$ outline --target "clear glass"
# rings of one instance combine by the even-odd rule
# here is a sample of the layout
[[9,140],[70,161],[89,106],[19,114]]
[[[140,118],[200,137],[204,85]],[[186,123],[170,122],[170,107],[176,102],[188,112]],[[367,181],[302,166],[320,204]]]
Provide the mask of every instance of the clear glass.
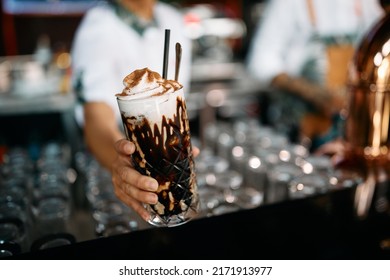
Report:
[[271,168],[272,169],[267,176],[268,181],[266,193],[266,203],[276,203],[282,201],[289,199],[288,198],[289,183],[295,178],[304,174],[301,168],[296,165],[292,163],[286,162],[281,162]]
[[195,173],[195,166],[192,151],[189,123],[183,89],[172,93],[140,99],[125,100],[117,99],[122,118],[125,133],[128,139],[135,144],[136,150],[132,156],[134,167],[142,174],[155,178],[160,183],[157,191],[158,201],[156,205],[145,205],[151,216],[148,222],[153,225],[170,227],[180,225],[187,222],[198,214],[199,202]]
[[324,193],[330,190],[329,176],[319,173],[312,173],[296,177],[289,182],[289,198],[293,199],[300,198],[304,198],[313,195],[317,194]]
[[48,234],[51,234],[63,232],[68,232],[68,227],[71,211],[69,202],[66,198],[62,197],[47,197],[38,201],[36,206],[34,209],[36,217],[37,232],[35,233],[39,236],[44,236]]

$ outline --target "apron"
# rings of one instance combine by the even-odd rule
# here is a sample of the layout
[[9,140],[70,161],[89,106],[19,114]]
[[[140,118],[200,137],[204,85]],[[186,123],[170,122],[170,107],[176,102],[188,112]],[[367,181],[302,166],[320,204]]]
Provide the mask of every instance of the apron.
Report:
[[[339,94],[340,101],[345,99],[347,79],[348,79],[348,67],[354,53],[354,44],[357,40],[358,32],[354,32],[350,34],[346,34],[335,36],[322,36],[316,32],[316,16],[312,0],[307,0],[307,4],[310,21],[314,31],[309,43],[312,49],[311,53],[302,68],[301,76],[314,83],[319,84],[327,88],[334,93]],[[312,106],[308,105],[305,112],[302,112],[301,118],[299,122],[300,132],[303,135],[310,138],[312,142],[312,151],[321,145],[342,135],[343,128],[342,119],[339,113],[329,118],[316,111]],[[359,0],[355,0],[355,13],[360,16],[360,4]]]

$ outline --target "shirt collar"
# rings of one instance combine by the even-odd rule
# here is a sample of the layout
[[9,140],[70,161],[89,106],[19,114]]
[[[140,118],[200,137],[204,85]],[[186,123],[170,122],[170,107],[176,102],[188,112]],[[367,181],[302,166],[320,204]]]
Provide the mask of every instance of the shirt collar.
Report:
[[151,27],[156,27],[158,26],[157,22],[153,16],[153,19],[149,21],[143,19],[132,13],[119,4],[115,3],[112,4],[116,13],[122,21],[133,29],[141,36],[142,36],[147,29]]

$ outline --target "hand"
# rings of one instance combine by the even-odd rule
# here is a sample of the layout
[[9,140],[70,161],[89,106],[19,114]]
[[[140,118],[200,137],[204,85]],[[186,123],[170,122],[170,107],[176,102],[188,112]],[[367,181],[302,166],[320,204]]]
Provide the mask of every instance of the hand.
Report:
[[[116,196],[123,202],[130,207],[145,220],[148,220],[150,216],[146,209],[144,208],[142,203],[151,204],[156,204],[158,199],[156,192],[158,188],[158,182],[154,179],[148,176],[141,175],[138,171],[133,168],[131,161],[131,154],[133,154],[135,150],[135,145],[131,142],[122,138],[115,143],[115,149],[117,153],[117,157],[112,166],[112,180]],[[193,147],[193,154],[195,158],[200,152],[198,148]]]
[[326,143],[321,146],[315,151],[315,155],[326,155],[330,157],[332,162],[333,166],[337,166],[342,162],[344,158],[345,148],[345,144],[343,140],[341,139],[336,139],[334,140]]
[[151,204],[156,204],[158,199],[156,192],[158,188],[158,182],[153,178],[147,176],[141,175],[138,171],[133,168],[131,161],[131,154],[133,154],[135,150],[135,145],[129,141],[122,138],[115,143],[115,149],[117,153],[117,157],[112,166],[112,180],[116,196],[123,202],[130,207],[144,219],[145,221],[148,220],[150,215],[144,207],[142,203]]

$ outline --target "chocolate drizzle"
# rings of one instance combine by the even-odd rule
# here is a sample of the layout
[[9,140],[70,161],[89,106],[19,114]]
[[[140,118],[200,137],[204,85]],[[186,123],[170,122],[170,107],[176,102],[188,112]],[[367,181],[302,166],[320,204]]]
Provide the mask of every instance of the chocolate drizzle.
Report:
[[181,98],[177,97],[176,115],[175,113],[171,119],[163,114],[160,128],[157,124],[151,124],[145,116],[130,117],[126,117],[122,113],[122,117],[127,138],[135,143],[137,148],[132,157],[135,168],[142,174],[150,176],[156,179],[159,184],[158,194],[159,204],[150,206],[163,218],[168,220],[171,215],[176,215],[186,211],[190,207],[196,187],[194,169],[194,164],[191,147],[189,123],[188,120],[185,101]]

